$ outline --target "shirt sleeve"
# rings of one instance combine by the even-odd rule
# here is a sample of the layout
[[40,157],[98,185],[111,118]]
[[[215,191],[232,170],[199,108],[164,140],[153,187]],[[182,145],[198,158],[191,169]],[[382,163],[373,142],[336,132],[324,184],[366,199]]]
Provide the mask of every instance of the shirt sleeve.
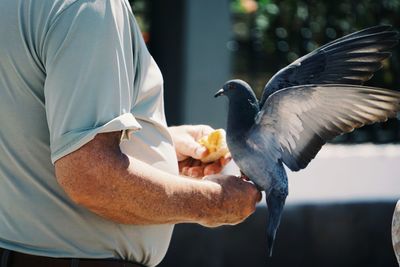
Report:
[[139,130],[141,126],[130,112],[136,93],[134,86],[135,69],[138,65],[135,53],[141,47],[133,47],[137,42],[133,41],[132,15],[125,1],[121,0],[109,1],[96,0],[92,1],[76,1],[58,16],[51,27],[44,42],[43,51],[46,72],[45,89],[45,104],[50,136],[51,159],[53,163],[60,158],[76,150],[94,138],[96,134],[100,133],[125,130]]

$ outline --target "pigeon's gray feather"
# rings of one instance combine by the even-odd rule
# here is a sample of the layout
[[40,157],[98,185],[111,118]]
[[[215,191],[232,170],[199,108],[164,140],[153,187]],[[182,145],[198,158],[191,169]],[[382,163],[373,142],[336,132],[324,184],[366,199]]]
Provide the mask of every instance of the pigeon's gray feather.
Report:
[[293,171],[297,171],[306,167],[326,142],[341,134],[350,132],[355,129],[371,123],[385,121],[390,117],[395,117],[400,108],[400,92],[385,89],[351,85],[330,84],[328,85],[309,85],[292,87],[278,91],[268,98],[263,108],[257,116],[256,123],[251,131],[256,135],[265,135],[264,139],[274,140],[275,144],[269,143],[270,147],[279,148],[282,161]]
[[288,66],[281,70],[271,78],[264,88],[260,103],[260,108],[262,107],[269,96],[279,90],[292,86],[310,84],[361,84],[370,79],[375,71],[379,70],[382,66],[382,61],[392,54],[388,51],[398,43],[399,36],[397,32],[389,30],[391,26],[376,26],[346,36],[333,41],[298,59]]

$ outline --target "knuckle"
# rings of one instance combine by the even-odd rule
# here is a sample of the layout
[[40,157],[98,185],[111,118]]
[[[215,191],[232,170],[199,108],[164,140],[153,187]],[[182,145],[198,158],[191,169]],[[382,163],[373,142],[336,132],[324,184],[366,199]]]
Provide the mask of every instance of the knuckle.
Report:
[[207,165],[204,169],[204,172],[210,174],[214,174],[219,172],[219,169],[217,165],[213,164],[211,164]]
[[214,129],[208,125],[201,124],[203,125],[199,125],[199,126],[203,132],[204,134],[208,134],[213,131],[214,131]]

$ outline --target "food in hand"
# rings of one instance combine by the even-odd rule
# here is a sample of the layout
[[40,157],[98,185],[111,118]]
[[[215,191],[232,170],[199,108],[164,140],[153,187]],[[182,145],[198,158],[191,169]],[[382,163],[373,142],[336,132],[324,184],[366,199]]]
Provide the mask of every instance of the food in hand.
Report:
[[203,163],[207,163],[216,161],[225,156],[229,151],[226,142],[226,134],[224,130],[222,129],[217,129],[212,132],[208,135],[203,137],[199,140],[198,141],[199,143],[207,148],[208,152],[207,156],[201,159],[200,159]]

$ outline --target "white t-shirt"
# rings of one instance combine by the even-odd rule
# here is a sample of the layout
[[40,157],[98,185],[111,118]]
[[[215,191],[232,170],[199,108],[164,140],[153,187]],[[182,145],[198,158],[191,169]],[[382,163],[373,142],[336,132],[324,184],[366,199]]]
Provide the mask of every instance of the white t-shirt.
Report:
[[161,73],[146,48],[128,2],[124,0],[1,0],[0,5],[0,97],[0,247],[32,254],[56,257],[102,258],[121,258],[152,266],[160,262],[167,250],[172,232],[173,225],[136,226],[132,225],[121,225],[107,220],[72,202],[56,181],[53,163],[93,139],[97,133],[126,130],[130,138],[121,142],[122,151],[160,169],[174,174],[178,173],[176,156],[166,124],[163,103],[163,83]]

